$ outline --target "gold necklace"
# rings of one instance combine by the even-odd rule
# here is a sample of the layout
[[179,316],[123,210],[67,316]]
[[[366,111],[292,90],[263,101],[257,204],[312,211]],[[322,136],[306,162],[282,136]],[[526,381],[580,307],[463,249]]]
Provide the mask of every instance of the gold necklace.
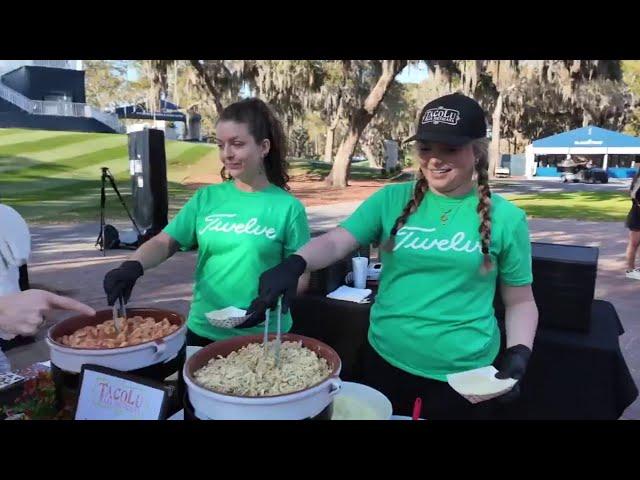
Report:
[[448,214],[453,210],[451,209],[441,213],[440,217],[440,221],[442,225],[446,224],[448,220]]
[[460,201],[456,206],[443,211],[442,207],[439,205],[437,199],[434,203],[440,212],[440,216],[439,219],[442,226],[446,225],[450,218],[453,218],[464,202],[464,200]]

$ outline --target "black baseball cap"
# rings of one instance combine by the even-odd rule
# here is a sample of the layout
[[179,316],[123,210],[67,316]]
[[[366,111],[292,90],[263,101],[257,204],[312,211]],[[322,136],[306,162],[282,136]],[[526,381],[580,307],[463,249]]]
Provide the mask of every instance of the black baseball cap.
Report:
[[458,92],[440,97],[428,103],[423,109],[420,115],[416,134],[405,141],[407,142],[416,140],[443,143],[449,145],[458,146],[466,144],[476,139],[487,137],[487,127],[484,109],[473,99]]

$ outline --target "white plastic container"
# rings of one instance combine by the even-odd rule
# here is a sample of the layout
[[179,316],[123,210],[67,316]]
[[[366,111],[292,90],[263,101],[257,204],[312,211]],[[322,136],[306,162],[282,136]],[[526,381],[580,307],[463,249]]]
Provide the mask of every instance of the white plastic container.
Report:
[[128,316],[139,315],[143,317],[152,317],[159,321],[166,318],[172,323],[180,326],[178,330],[160,339],[126,347],[103,349],[86,349],[71,347],[59,343],[56,339],[64,335],[68,335],[83,327],[90,325],[96,325],[112,318],[112,310],[98,311],[95,317],[75,316],[60,322],[49,329],[46,342],[49,347],[51,362],[59,368],[67,372],[80,373],[84,364],[90,364],[108,367],[123,371],[130,371],[165,362],[175,358],[185,343],[186,335],[186,326],[184,317],[174,312],[156,309],[143,309],[133,308],[128,310]]
[[266,397],[244,397],[220,394],[204,388],[196,384],[185,374],[184,378],[187,386],[190,401],[193,406],[195,415],[200,419],[223,420],[297,420],[315,417],[327,407],[341,388],[341,379],[331,377],[319,384],[311,388],[289,394]]
[[[392,405],[388,398],[380,392],[366,385],[352,382],[343,382],[342,387],[334,402],[334,420],[388,420],[392,418]],[[341,400],[345,400],[345,412],[340,412]],[[341,413],[345,414],[348,418],[337,418]],[[351,407],[346,403],[347,398]]]
[[366,283],[368,274],[368,265],[369,261],[367,257],[353,257],[352,260],[353,282],[354,288],[363,289],[366,287]]
[[[293,393],[263,397],[254,397],[223,394],[204,388],[196,383],[193,373],[218,355],[225,356],[251,343],[262,343],[263,335],[240,336],[213,343],[195,352],[184,364],[183,375],[187,388],[188,395],[196,416],[201,419],[222,420],[297,420],[315,417],[323,411],[333,400],[334,396],[340,392],[342,383],[339,377],[341,366],[340,358],[332,348],[316,339],[293,334],[282,334],[282,341],[301,341],[303,346],[312,350],[327,360],[332,370],[328,378],[309,388]],[[270,335],[271,340],[276,336]]]

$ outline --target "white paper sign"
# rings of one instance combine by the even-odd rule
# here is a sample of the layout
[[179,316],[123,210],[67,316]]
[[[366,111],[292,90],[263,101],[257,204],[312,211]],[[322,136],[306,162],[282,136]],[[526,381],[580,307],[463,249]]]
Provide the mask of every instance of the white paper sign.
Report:
[[159,420],[163,412],[163,403],[167,395],[164,389],[157,388],[96,370],[85,367],[83,373],[82,382],[75,416],[75,420]]

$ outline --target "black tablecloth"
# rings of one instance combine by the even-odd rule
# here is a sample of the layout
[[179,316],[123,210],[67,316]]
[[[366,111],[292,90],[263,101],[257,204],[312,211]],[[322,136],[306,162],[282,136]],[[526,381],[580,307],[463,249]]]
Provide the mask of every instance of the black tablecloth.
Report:
[[[605,301],[595,300],[592,305],[592,318],[590,331],[586,333],[548,329],[539,329],[535,339],[534,348],[526,375],[521,384],[522,394],[518,400],[507,406],[501,408],[497,414],[498,418],[517,419],[617,419],[638,396],[638,391],[620,350],[619,337],[623,332],[619,318],[612,304]],[[321,295],[304,295],[295,299],[291,309],[294,320],[292,332],[316,338],[333,347],[340,356],[343,364],[341,378],[346,381],[361,382],[361,353],[366,342],[369,323],[370,304],[359,304],[329,299]]]

